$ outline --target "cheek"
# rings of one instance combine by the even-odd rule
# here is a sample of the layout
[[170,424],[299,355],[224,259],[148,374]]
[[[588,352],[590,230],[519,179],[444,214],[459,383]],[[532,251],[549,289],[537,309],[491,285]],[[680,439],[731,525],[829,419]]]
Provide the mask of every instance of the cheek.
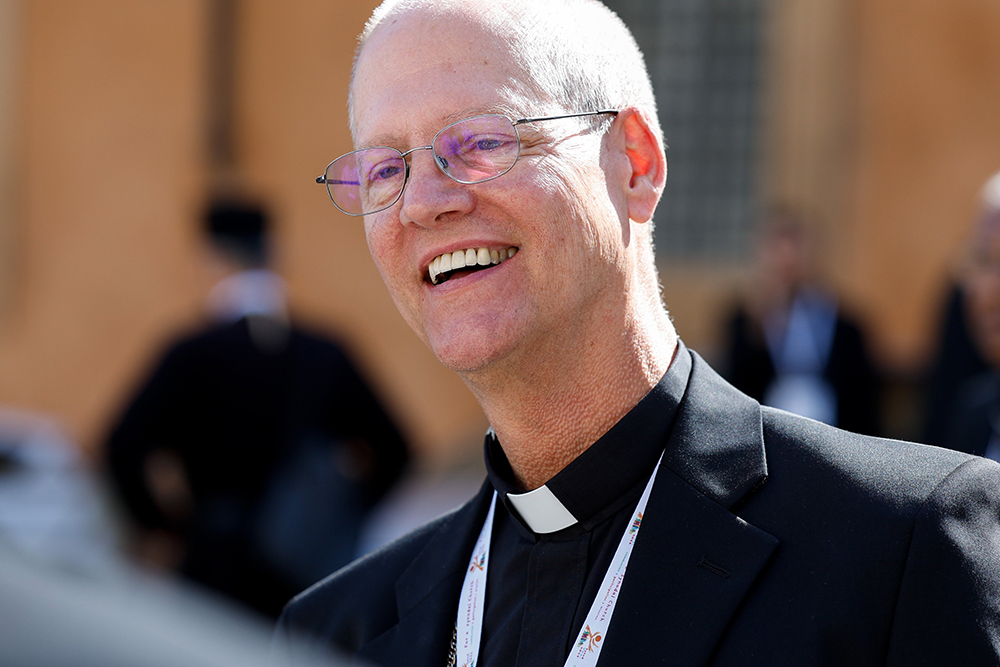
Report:
[[425,341],[419,307],[419,295],[413,292],[412,283],[407,281],[410,277],[409,268],[399,235],[391,233],[392,225],[383,226],[366,224],[366,237],[370,253],[391,298],[400,314],[411,329],[415,331],[420,338]]
[[614,201],[608,195],[608,188],[601,172],[582,170],[565,174],[557,182],[555,195],[567,208],[565,216],[574,227],[561,230],[566,235],[572,235],[581,252],[604,264],[615,264],[622,258],[624,249],[630,243],[629,234],[630,229],[627,216],[620,216]]
[[383,220],[365,218],[365,229],[367,245],[373,260],[383,279],[390,287],[393,279],[390,269],[399,265],[398,258],[393,255],[400,253],[397,235],[391,233],[392,226]]
[[413,294],[412,269],[408,260],[402,237],[396,230],[401,229],[400,225],[387,221],[378,221],[370,224],[366,218],[365,228],[367,244],[374,263],[386,287],[398,310],[411,327],[415,326],[417,306],[415,302],[418,296]]
[[538,202],[548,202],[546,210],[538,210],[537,223],[546,240],[542,247],[546,292],[560,297],[543,301],[543,305],[557,310],[570,303],[590,303],[606,290],[622,283],[622,277],[627,271],[627,234],[623,236],[622,227],[614,205],[608,196],[603,177],[583,170],[572,172],[555,172],[549,171],[539,174],[534,183]]

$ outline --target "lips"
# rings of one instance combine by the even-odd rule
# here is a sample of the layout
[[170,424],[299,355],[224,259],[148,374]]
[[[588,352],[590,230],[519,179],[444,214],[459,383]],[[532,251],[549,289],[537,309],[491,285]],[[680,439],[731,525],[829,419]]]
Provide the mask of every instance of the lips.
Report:
[[445,281],[457,271],[473,271],[499,264],[514,256],[517,251],[516,247],[509,246],[507,247],[490,249],[485,247],[464,249],[441,254],[433,259],[427,268],[430,282],[435,285]]

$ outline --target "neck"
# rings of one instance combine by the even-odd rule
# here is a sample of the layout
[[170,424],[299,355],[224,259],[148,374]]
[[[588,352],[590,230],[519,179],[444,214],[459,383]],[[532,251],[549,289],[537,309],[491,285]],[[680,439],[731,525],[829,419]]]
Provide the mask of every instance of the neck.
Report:
[[666,313],[659,307],[653,321],[604,330],[624,332],[604,347],[591,338],[589,344],[574,345],[561,336],[549,350],[535,351],[523,361],[511,360],[494,368],[463,376],[482,406],[510,463],[519,485],[527,491],[540,487],[592,445],[636,405],[664,375],[676,351],[677,337]]

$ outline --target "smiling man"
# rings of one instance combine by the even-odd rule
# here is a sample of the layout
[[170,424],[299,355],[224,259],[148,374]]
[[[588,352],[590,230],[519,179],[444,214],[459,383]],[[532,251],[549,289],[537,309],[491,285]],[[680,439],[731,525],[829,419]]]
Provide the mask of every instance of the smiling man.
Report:
[[371,254],[403,317],[445,365],[460,373],[491,421],[485,444],[488,480],[468,504],[329,577],[289,603],[279,626],[279,638],[300,633],[375,664],[407,666],[700,665],[921,665],[997,663],[1000,625],[1000,466],[964,454],[858,436],[762,406],[730,387],[679,341],[660,298],[651,240],[652,215],[666,181],[666,161],[651,88],[639,49],[618,17],[594,0],[390,0],[376,10],[361,38],[351,89],[352,126],[357,150],[333,161],[321,178],[340,209],[363,218]]

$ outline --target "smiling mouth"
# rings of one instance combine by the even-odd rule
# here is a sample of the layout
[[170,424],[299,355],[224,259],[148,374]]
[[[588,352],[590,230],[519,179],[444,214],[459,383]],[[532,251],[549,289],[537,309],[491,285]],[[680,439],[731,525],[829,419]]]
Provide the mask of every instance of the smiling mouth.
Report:
[[501,263],[514,256],[518,249],[512,246],[497,249],[479,248],[471,248],[442,254],[434,258],[428,267],[428,278],[432,284],[437,285],[456,275],[459,271],[467,273],[484,269]]

